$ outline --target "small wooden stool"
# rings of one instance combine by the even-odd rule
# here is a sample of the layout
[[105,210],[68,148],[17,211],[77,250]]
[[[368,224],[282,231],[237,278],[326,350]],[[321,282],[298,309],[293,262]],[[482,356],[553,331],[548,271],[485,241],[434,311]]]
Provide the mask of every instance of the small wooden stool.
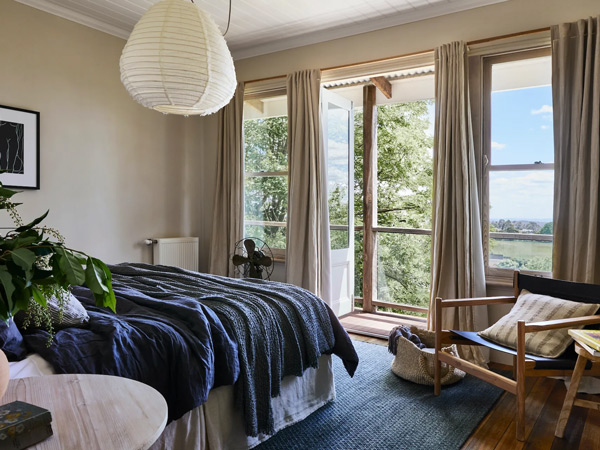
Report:
[[596,402],[580,399],[576,399],[577,392],[587,361],[600,362],[600,357],[591,355],[588,351],[575,342],[575,350],[578,355],[577,361],[572,376],[570,386],[565,398],[563,406],[560,414],[555,433],[556,437],[562,438],[572,409],[574,405],[597,410],[600,410],[600,402]]

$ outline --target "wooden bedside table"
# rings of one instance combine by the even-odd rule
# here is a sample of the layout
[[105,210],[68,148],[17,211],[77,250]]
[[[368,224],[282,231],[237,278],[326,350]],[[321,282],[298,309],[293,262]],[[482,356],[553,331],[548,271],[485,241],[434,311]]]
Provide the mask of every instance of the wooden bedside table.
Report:
[[51,449],[94,450],[130,450],[147,449],[158,439],[166,424],[168,411],[166,402],[160,393],[151,387],[139,382],[125,378],[102,375],[91,375],[69,374],[23,378],[11,380],[5,394],[1,400],[2,405],[18,400],[33,404],[47,409],[51,412],[54,435],[30,448],[42,450]]

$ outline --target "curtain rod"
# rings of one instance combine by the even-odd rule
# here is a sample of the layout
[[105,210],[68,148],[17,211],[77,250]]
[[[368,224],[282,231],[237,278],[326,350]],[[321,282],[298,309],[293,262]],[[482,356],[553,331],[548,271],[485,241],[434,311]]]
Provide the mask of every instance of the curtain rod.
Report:
[[[434,48],[428,50],[418,51],[395,56],[387,57],[342,65],[328,67],[320,69],[322,71],[354,67],[406,57],[415,56],[433,52]],[[475,45],[482,44],[494,41],[533,34],[550,31],[550,27],[545,27],[532,30],[508,34],[482,39],[467,42],[467,45]],[[278,75],[274,76],[245,81],[246,84],[273,80],[277,79],[286,78],[287,75]]]

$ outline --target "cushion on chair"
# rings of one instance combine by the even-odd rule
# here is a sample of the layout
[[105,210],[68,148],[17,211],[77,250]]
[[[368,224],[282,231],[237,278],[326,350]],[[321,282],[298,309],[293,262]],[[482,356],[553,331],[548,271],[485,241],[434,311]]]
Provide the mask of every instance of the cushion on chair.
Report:
[[[535,361],[535,365],[534,370],[573,370],[575,366],[578,355],[574,352],[574,346],[570,345],[566,351],[557,358],[549,358],[527,354],[525,355],[526,359]],[[508,354],[516,356],[517,354],[516,350],[497,344],[482,337],[477,332],[471,331],[451,330],[451,332],[472,342],[486,347],[495,350]],[[588,360],[586,364],[586,369],[592,368],[592,362]]]
[[[566,300],[545,295],[535,294],[523,289],[511,311],[495,324],[479,333],[482,337],[507,347],[517,349],[517,321],[522,320],[529,322],[537,322],[586,316],[595,314],[600,305],[596,304],[582,303]],[[548,358],[555,358],[561,355],[571,343],[572,339],[568,334],[568,328],[529,333],[526,334],[525,348],[527,353]],[[569,327],[573,328],[584,328],[582,327]]]

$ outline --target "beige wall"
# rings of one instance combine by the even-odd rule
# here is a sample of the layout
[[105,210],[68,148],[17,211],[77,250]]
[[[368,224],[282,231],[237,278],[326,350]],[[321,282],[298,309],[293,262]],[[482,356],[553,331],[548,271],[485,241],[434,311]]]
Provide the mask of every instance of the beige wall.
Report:
[[217,115],[201,118],[189,118],[186,124],[186,130],[184,170],[185,182],[184,188],[185,200],[183,206],[183,223],[187,225],[188,229],[183,231],[200,237],[200,248],[199,267],[200,271],[208,271],[210,242],[212,238],[213,209],[216,181],[217,159],[216,145],[217,139]]
[[[200,139],[190,131],[200,124],[199,120],[168,116],[143,108],[132,100],[120,82],[119,57],[125,41],[9,0],[0,1],[0,104],[39,111],[41,115],[41,190],[27,191],[17,197],[24,204],[20,209],[27,220],[50,209],[47,224],[56,227],[66,236],[68,245],[88,252],[109,262],[134,261],[150,261],[150,249],[140,244],[144,238],[199,233],[196,211],[187,207],[198,197],[196,183],[203,176],[187,177],[184,171],[188,149],[194,148],[189,139]],[[0,217],[0,226],[10,225],[8,217]],[[200,164],[198,173],[204,172]]]

